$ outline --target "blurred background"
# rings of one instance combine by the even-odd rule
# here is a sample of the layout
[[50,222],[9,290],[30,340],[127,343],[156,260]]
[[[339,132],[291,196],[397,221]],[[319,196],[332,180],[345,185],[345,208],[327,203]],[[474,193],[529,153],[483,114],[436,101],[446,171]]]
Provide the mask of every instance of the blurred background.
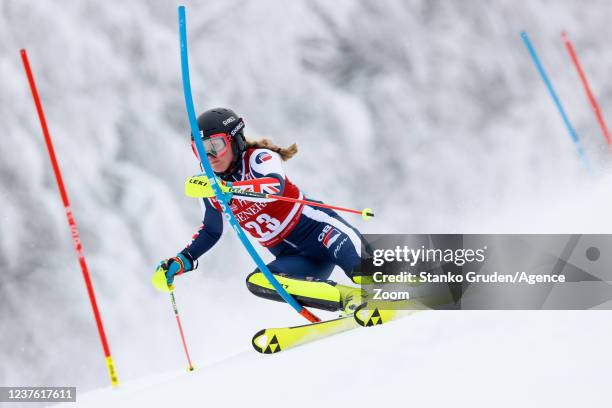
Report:
[[[610,154],[561,40],[560,31],[568,29],[606,118],[612,114],[610,1],[577,1],[389,0],[383,1],[247,1],[209,0],[187,2],[192,87],[197,111],[219,106],[231,107],[245,118],[247,138],[270,137],[280,145],[299,144],[299,154],[285,165],[290,178],[310,196],[339,205],[374,208],[378,216],[370,222],[348,217],[363,233],[610,233]],[[80,232],[119,377],[123,380],[180,368],[185,364],[169,299],[154,290],[149,281],[157,263],[181,250],[200,225],[199,203],[183,195],[183,180],[200,170],[190,148],[181,81],[176,3],[158,0],[124,2],[0,0],[0,284],[0,385],[69,385],[89,389],[108,385],[103,355],[18,49],[27,48]],[[252,297],[243,282],[254,265],[232,232],[228,235],[200,260],[200,269],[177,279],[177,301],[195,362],[210,364],[249,349],[251,335],[261,328],[302,322],[289,307]],[[518,34],[527,29],[581,139],[592,169],[587,173]]]

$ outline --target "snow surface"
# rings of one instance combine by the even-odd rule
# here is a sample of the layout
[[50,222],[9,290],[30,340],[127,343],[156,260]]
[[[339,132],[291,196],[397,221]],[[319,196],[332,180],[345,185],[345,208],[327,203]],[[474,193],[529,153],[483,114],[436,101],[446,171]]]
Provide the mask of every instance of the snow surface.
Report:
[[280,354],[262,356],[247,350],[215,363],[199,362],[197,371],[189,373],[185,370],[139,379],[116,389],[97,390],[77,397],[79,407],[136,406],[165,406],[266,407],[275,406],[314,407],[354,406],[359,407],[392,405],[431,407],[458,406],[483,407],[569,407],[576,406],[609,407],[606,373],[612,361],[612,356],[607,351],[611,331],[610,326],[600,324],[610,313],[598,311],[590,313],[570,312],[426,312],[383,326],[346,332],[315,343]]
[[[383,394],[381,405],[401,401],[429,406],[498,405],[548,406],[593,405],[605,404],[609,312],[534,313],[430,312],[371,331],[355,331],[278,356],[260,356],[249,350],[251,334],[264,327],[302,323],[289,307],[251,297],[243,279],[255,267],[231,233],[202,259],[199,271],[182,276],[175,295],[198,372],[183,373],[183,357],[169,299],[153,290],[148,280],[157,262],[182,248],[199,225],[199,205],[182,195],[183,178],[198,171],[187,140],[188,129],[180,80],[176,4],[163,0],[121,2],[1,0],[0,9],[0,261],[4,278],[0,280],[0,385],[73,385],[79,388],[79,403],[129,405],[133,398],[153,405],[171,398],[199,398],[215,406],[267,403],[366,405]],[[268,135],[283,146],[297,141],[301,153],[286,165],[289,175],[306,193],[331,203],[377,210],[373,223],[350,218],[364,233],[608,233],[612,231],[609,154],[560,40],[561,29],[569,30],[606,117],[612,110],[612,85],[609,81],[612,3],[607,0],[553,2],[405,0],[365,1],[184,1],[187,7],[192,84],[197,110],[220,105],[232,106],[246,118],[248,136]],[[23,46],[28,50],[84,246],[118,374],[124,386],[120,390],[83,392],[107,386],[108,380],[97,335],[18,52]],[[594,171],[587,175],[517,33],[527,29],[584,143]],[[296,391],[276,394],[261,385],[269,381]]]

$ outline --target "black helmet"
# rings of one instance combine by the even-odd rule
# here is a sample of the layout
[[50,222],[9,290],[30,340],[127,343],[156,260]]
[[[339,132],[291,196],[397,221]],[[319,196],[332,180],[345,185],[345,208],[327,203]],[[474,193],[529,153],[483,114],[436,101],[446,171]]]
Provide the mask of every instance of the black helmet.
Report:
[[[232,171],[234,166],[241,158],[242,154],[246,149],[246,140],[244,136],[244,129],[245,125],[244,120],[231,109],[223,108],[214,108],[206,111],[200,115],[197,119],[198,126],[200,130],[200,134],[203,140],[207,139],[215,135],[225,134],[230,141],[234,155],[234,161],[230,167]],[[193,133],[190,138],[193,140]]]

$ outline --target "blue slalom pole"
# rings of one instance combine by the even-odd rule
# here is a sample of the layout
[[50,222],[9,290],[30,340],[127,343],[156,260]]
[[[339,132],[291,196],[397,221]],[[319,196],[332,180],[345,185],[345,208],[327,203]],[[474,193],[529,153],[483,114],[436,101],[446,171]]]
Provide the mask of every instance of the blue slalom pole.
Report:
[[572,140],[575,146],[579,156],[586,169],[591,170],[582,145],[575,129],[572,125],[550,80],[525,30],[520,32],[521,36],[530,54],[532,59],[538,70],[566,126]]
[[195,112],[190,83],[188,56],[185,7],[180,5],[178,8],[182,77],[184,96],[190,125],[200,160],[218,201],[224,213],[224,215],[257,265],[259,269],[265,276],[280,296],[300,314],[311,322],[321,321],[307,309],[301,305],[283,288],[270,271],[249,240],[235,217],[228,204],[230,196],[222,192],[209,161],[201,138],[196,136],[200,133]]

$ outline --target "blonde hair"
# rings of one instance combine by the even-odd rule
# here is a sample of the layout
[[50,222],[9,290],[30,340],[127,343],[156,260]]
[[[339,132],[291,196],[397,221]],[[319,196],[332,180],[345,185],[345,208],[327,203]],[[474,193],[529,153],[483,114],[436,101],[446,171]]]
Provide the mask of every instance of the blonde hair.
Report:
[[290,159],[299,151],[296,142],[285,148],[280,147],[269,139],[265,138],[258,140],[247,140],[246,144],[247,148],[263,148],[271,150],[280,155],[281,158],[284,162]]

